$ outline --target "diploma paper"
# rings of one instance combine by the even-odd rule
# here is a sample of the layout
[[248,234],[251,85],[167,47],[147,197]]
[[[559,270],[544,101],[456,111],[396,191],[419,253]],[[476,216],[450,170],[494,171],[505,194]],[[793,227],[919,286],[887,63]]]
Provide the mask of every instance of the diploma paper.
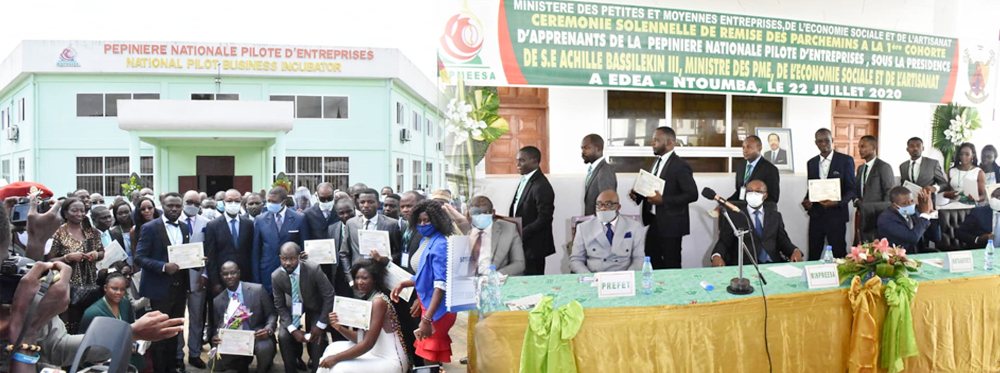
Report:
[[332,239],[321,239],[319,240],[308,240],[304,241],[304,250],[308,256],[308,260],[315,263],[324,264],[337,264],[337,255],[336,240]]
[[[410,279],[412,275],[394,263],[390,262],[387,268],[388,272],[388,276],[386,279],[387,284],[390,289],[394,289],[398,284],[406,280]],[[410,301],[414,288],[415,287],[407,287],[400,292],[399,296],[406,301]]]
[[543,294],[539,293],[534,295],[529,296],[520,298],[506,302],[505,301],[505,305],[512,311],[519,311],[532,309],[541,301]]
[[204,267],[204,251],[202,242],[194,243],[168,246],[168,262],[177,264],[181,269],[198,268]]
[[780,265],[778,266],[768,266],[767,269],[782,276],[786,278],[797,278],[802,276],[802,269],[791,265]]
[[832,178],[830,179],[817,179],[809,180],[809,197],[811,202],[818,202],[826,200],[839,202],[841,199],[840,178]]
[[247,330],[219,329],[219,336],[221,341],[218,347],[218,353],[226,355],[253,356],[253,352],[255,343],[254,331]]
[[909,181],[905,181],[902,186],[908,189],[911,193],[914,200],[916,200],[919,193],[922,189],[920,186]]
[[372,250],[376,250],[382,256],[387,257],[391,255],[388,232],[382,231],[361,230],[358,231],[359,253],[364,256],[370,256]]
[[638,194],[647,197],[655,195],[655,191],[660,191],[662,192],[665,185],[665,181],[657,176],[645,170],[641,170],[632,189]]
[[368,330],[370,326],[372,307],[371,301],[366,301],[339,296],[335,296],[333,308],[333,312],[337,314],[338,320],[338,324],[345,326]]
[[118,242],[113,240],[111,244],[104,248],[105,257],[97,264],[97,269],[107,269],[113,264],[119,261],[125,260],[129,257],[127,255]]

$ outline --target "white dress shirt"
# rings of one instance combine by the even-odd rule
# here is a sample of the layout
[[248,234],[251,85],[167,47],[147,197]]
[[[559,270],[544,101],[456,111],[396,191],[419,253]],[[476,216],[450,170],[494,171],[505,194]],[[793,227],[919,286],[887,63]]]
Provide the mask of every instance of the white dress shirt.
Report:
[[[292,275],[297,276],[300,288],[299,290],[300,294],[300,300],[301,302],[302,290],[301,292],[302,280],[300,273],[301,264],[295,268],[292,274],[289,274],[290,285],[291,281],[290,279]],[[316,325],[319,329],[326,329],[327,324],[317,320]],[[287,330],[291,333],[298,330],[293,324],[288,324]]]
[[224,215],[226,219],[226,226],[228,230],[232,225],[231,221],[236,221],[235,228],[235,232],[232,232],[234,237],[239,237],[239,231],[240,227],[239,216],[233,217],[229,216],[229,214],[224,214]]
[[819,163],[819,167],[820,179],[827,179],[829,175],[829,171],[831,167],[832,163],[832,159],[835,152],[831,151],[827,157],[820,156],[821,158]]
[[527,174],[522,176],[515,198],[514,203],[514,209],[515,217],[517,214],[517,207],[522,196],[527,183],[530,179],[538,170],[537,169]]
[[368,219],[362,215],[361,230],[377,230],[378,223],[380,214],[376,213],[371,219]]

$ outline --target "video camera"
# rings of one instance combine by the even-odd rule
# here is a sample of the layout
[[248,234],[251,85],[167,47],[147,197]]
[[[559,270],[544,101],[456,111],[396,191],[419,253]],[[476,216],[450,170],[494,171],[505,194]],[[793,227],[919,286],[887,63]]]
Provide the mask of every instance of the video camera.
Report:
[[22,278],[33,268],[35,261],[26,257],[18,256],[12,256],[0,263],[0,304],[12,304],[18,286]]
[[[30,206],[30,199],[26,197],[19,198],[17,203],[11,211],[10,218],[11,223],[17,225],[26,224]],[[51,208],[51,204],[49,202],[49,198],[45,198],[38,201],[37,211],[40,213],[45,213]]]

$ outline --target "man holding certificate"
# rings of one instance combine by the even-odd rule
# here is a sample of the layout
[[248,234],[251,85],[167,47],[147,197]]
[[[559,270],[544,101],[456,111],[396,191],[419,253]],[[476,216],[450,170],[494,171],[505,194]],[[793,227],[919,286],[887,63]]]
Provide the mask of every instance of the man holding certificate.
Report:
[[827,128],[821,128],[815,134],[815,143],[821,154],[807,161],[809,187],[807,193],[801,204],[807,210],[810,217],[809,230],[809,245],[808,254],[809,260],[819,260],[826,242],[832,247],[834,256],[840,258],[846,256],[846,229],[849,218],[848,204],[856,198],[854,160],[851,156],[833,151],[832,133]]
[[254,340],[252,356],[229,355],[224,347],[235,341],[222,340],[229,337],[224,334],[213,338],[213,344],[220,347],[222,358],[214,369],[218,371],[234,369],[241,373],[248,372],[248,368],[254,357],[257,358],[256,373],[269,372],[277,351],[274,336],[278,316],[272,298],[261,285],[241,281],[241,270],[235,261],[226,261],[221,267],[221,275],[226,291],[219,293],[214,300],[214,314],[215,324],[221,328],[252,332]]
[[[393,263],[401,266],[401,247],[402,235],[396,220],[378,213],[378,191],[367,187],[358,193],[357,202],[361,215],[350,219],[346,224],[347,241],[344,245],[341,257],[344,262],[340,267],[345,271],[349,271],[353,264],[365,257],[371,257],[371,251],[376,250],[384,259],[386,264],[390,256]],[[377,231],[386,232],[389,234],[373,234],[369,237],[364,237],[362,231]],[[348,272],[346,278],[351,279]]]
[[317,264],[307,261],[300,261],[300,247],[292,241],[283,245],[280,250],[280,267],[271,273],[271,281],[274,287],[273,294],[275,307],[279,316],[280,326],[278,340],[286,373],[296,373],[299,354],[296,347],[307,343],[310,358],[309,367],[315,369],[321,356],[327,345],[326,329],[328,325],[328,315],[332,310],[334,299],[334,288]]

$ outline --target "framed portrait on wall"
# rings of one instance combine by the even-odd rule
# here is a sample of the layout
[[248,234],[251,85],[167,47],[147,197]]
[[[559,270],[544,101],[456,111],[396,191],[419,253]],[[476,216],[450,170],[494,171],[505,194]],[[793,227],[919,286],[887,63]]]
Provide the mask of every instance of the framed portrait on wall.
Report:
[[791,128],[775,128],[757,127],[756,134],[762,141],[762,156],[767,160],[776,166],[780,173],[794,173],[794,168],[793,153],[791,132]]

